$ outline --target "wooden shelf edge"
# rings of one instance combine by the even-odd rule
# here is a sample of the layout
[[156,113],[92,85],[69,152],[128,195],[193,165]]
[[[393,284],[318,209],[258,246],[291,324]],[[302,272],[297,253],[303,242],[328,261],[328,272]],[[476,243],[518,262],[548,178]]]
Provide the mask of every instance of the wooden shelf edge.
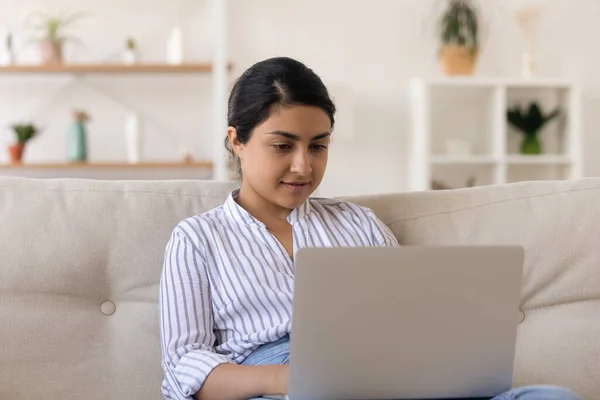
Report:
[[168,169],[205,168],[209,169],[213,167],[213,163],[209,161],[198,161],[189,163],[169,162],[142,162],[138,163],[116,162],[100,162],[78,163],[50,163],[26,162],[19,164],[0,164],[0,169]]
[[[213,68],[211,63],[186,63],[177,65],[154,63],[127,65],[125,64],[67,64],[45,65],[22,65],[0,66],[0,74],[17,74],[21,73],[30,74],[58,74],[79,73],[83,74],[100,73],[114,74],[139,73],[211,73]],[[228,64],[228,69],[232,70],[232,65]]]

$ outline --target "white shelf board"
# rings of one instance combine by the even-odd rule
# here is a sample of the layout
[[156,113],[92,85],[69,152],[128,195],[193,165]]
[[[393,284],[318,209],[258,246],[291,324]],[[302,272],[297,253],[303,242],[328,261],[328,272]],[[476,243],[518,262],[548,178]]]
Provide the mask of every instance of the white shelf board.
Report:
[[435,155],[431,157],[431,163],[435,165],[488,165],[497,163],[498,160],[495,157],[487,155]]
[[425,83],[434,87],[452,87],[475,88],[486,88],[505,87],[508,89],[528,88],[557,89],[568,89],[573,87],[574,83],[565,79],[555,78],[512,78],[490,77],[480,77],[476,76],[466,77],[456,76],[458,77],[445,77],[419,78]]
[[571,160],[569,156],[565,155],[507,155],[506,158],[506,163],[512,165],[567,165],[571,164]]

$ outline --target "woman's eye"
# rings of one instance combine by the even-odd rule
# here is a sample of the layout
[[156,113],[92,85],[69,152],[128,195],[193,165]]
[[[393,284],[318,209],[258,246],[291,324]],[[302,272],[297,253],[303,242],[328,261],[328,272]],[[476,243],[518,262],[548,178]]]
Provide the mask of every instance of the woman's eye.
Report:
[[274,147],[279,151],[286,151],[292,148],[291,147],[289,144],[275,144]]
[[311,149],[315,151],[322,151],[328,148],[326,147],[328,146],[320,145],[314,145],[310,147],[312,148]]

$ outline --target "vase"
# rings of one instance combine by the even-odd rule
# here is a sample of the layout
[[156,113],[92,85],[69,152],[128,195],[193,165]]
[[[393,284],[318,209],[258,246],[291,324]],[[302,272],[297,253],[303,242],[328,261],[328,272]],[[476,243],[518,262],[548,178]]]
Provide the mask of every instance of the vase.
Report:
[[80,121],[77,121],[73,123],[69,132],[68,145],[68,160],[71,162],[83,162],[87,160],[87,144],[86,131],[84,123]]
[[529,155],[537,155],[542,153],[542,146],[540,141],[536,135],[527,134],[524,138],[521,144],[521,153]]
[[134,65],[138,63],[138,56],[136,51],[132,49],[126,49],[123,56],[124,56],[124,63],[127,65]]
[[10,161],[14,164],[21,163],[24,152],[25,146],[22,142],[17,144],[13,144],[8,146],[8,150],[10,157]]
[[179,65],[183,63],[184,54],[183,53],[183,36],[182,27],[176,26],[171,29],[170,37],[167,44],[167,60],[168,64],[175,65]]
[[127,151],[127,156],[128,162],[133,164],[141,162],[142,144],[142,130],[140,118],[137,114],[133,113],[127,116],[125,127],[125,135]]

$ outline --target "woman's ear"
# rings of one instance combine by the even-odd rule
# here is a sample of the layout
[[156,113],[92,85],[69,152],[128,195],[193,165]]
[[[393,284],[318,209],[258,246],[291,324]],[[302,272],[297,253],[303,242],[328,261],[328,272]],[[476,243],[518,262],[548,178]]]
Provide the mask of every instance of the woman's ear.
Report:
[[227,130],[227,134],[228,138],[231,148],[238,158],[242,159],[243,148],[242,144],[239,140],[237,136],[237,132],[236,128],[230,126]]

